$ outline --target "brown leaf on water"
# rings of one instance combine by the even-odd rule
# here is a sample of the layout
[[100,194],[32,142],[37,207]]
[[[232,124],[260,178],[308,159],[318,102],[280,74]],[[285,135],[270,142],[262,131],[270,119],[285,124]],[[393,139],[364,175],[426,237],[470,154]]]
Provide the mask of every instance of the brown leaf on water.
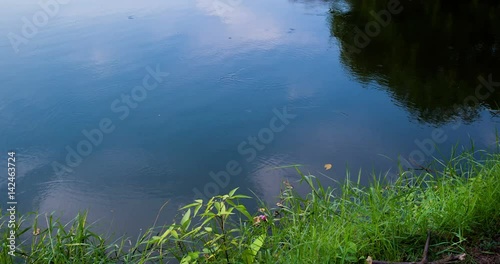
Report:
[[332,164],[325,164],[324,166],[325,170],[330,170],[332,168]]

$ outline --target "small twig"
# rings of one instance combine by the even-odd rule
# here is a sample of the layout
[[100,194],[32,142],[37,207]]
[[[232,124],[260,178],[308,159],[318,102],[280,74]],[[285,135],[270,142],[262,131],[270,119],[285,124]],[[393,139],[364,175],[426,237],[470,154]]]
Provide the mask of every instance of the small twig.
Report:
[[428,252],[430,240],[430,231],[429,229],[427,236],[426,243],[425,243],[423,255],[422,260],[420,263],[424,264],[428,262]]
[[423,170],[429,173],[434,173],[436,172],[432,169],[428,167],[426,167],[418,163],[412,159],[410,159],[410,163],[415,166],[419,168],[417,169],[413,169],[416,170]]

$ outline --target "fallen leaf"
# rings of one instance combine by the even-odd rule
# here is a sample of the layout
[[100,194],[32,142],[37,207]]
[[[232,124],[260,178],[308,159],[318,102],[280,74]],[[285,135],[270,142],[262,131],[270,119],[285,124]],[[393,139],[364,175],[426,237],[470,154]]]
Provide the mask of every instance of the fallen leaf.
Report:
[[328,170],[332,168],[332,164],[325,164],[324,166],[325,170]]

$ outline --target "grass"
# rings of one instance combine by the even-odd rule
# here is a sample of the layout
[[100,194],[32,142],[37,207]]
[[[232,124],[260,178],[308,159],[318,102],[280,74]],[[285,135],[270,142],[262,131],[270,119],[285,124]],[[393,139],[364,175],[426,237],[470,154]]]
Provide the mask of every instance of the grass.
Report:
[[182,209],[182,217],[172,225],[153,227],[132,242],[127,237],[111,241],[91,231],[93,225],[87,223],[85,213],[79,215],[65,226],[51,216],[45,216],[43,228],[39,227],[39,218],[29,223],[22,219],[16,227],[18,238],[15,259],[8,255],[8,240],[7,215],[3,214],[0,221],[2,248],[0,255],[0,263],[165,263],[169,262],[194,263],[364,263],[368,256],[374,259],[389,261],[420,261],[428,231],[430,235],[429,260],[437,260],[449,254],[468,253],[467,263],[480,262],[490,256],[493,261],[499,260],[500,234],[500,155],[478,152],[459,155],[432,172],[424,172],[418,175],[405,171],[400,171],[398,179],[390,182],[383,177],[375,177],[369,186],[360,186],[359,179],[351,180],[349,174],[343,183],[334,182],[325,188],[316,177],[302,172],[296,167],[302,182],[310,187],[310,192],[304,196],[299,195],[290,183],[285,183],[276,206],[267,206],[260,200],[261,208],[252,215],[240,201],[251,197],[238,194],[233,190],[229,194],[214,197],[208,201],[198,200]]

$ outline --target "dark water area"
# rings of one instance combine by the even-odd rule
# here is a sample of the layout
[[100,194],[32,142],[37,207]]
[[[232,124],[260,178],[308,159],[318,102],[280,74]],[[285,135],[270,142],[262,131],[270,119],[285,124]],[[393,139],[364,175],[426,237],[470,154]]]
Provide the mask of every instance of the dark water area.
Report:
[[[37,1],[9,2],[0,0],[0,88],[0,155],[6,162],[0,161],[0,207],[5,208],[7,201],[7,152],[14,150],[17,156],[16,196],[20,212],[56,212],[69,220],[79,211],[88,209],[90,218],[110,232],[135,234],[153,223],[160,207],[168,200],[159,222],[172,220],[178,207],[191,201],[194,197],[226,193],[237,186],[247,195],[252,191],[272,204],[285,178],[293,183],[300,178],[293,170],[272,168],[301,163],[304,171],[341,180],[345,178],[347,167],[355,175],[362,168],[362,181],[368,183],[372,171],[396,178],[398,163],[408,170],[430,165],[434,157],[446,157],[457,143],[469,144],[471,137],[479,149],[494,149],[497,145],[495,131],[500,121],[500,5],[495,1],[290,1],[200,0],[178,1],[60,1],[41,7]],[[325,171],[323,165],[333,163],[333,169]]]
[[[351,8],[349,12],[335,11],[332,20],[332,35],[338,38],[343,45],[341,60],[361,82],[375,81],[383,85],[394,99],[411,114],[412,118],[422,123],[441,125],[460,119],[464,122],[471,123],[481,118],[481,109],[487,109],[493,112],[499,108],[497,103],[499,98],[498,79],[494,81],[494,75],[498,72],[500,24],[500,7],[496,1],[465,1],[458,3],[454,1],[417,1],[403,2],[396,8],[397,14],[388,13],[390,1],[349,1]],[[366,38],[353,36],[354,28],[363,29]],[[370,32],[374,32],[378,27],[380,33],[374,38],[369,37]],[[491,87],[485,86],[476,92],[476,88],[489,82]],[[366,48],[356,50],[356,41]],[[380,27],[366,25],[379,23]]]

